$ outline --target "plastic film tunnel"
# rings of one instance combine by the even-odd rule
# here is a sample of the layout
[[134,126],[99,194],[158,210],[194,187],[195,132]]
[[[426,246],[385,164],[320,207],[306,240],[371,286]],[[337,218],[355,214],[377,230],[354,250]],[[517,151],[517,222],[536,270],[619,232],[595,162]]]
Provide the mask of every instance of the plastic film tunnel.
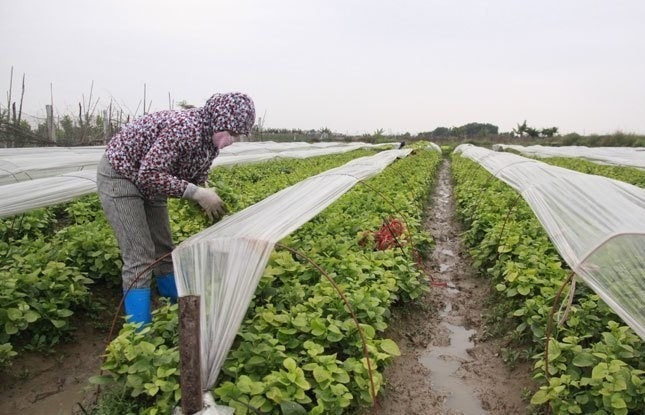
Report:
[[572,270],[608,304],[641,338],[645,340],[645,308],[643,304],[645,297],[645,190],[636,186],[604,177],[576,172],[510,153],[502,153],[470,145],[462,145],[456,148],[455,152],[478,163],[493,175],[518,191],[534,212],[562,257]]

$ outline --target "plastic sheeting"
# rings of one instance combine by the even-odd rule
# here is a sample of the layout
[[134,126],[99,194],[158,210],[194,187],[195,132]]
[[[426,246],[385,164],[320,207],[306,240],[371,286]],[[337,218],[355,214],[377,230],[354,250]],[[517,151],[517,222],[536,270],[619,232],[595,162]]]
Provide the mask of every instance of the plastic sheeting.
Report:
[[201,297],[200,305],[202,381],[206,391],[213,386],[236,335],[275,244],[319,213],[360,181],[378,174],[398,157],[407,156],[411,150],[388,150],[369,157],[359,158],[339,167],[309,178],[281,191],[246,209],[224,219],[218,223],[181,243],[172,253],[179,296],[197,295]]
[[[8,184],[47,177],[51,177],[74,171],[95,169],[105,150],[105,146],[87,146],[85,147],[54,147],[10,148],[0,149],[0,185]],[[398,147],[399,143],[390,143],[378,145],[361,142],[330,142],[318,143],[296,142],[241,142],[235,143],[223,149],[213,164],[214,166],[255,162],[281,157],[288,158],[304,158],[319,155],[333,154],[355,150],[359,148],[382,146]]]
[[530,146],[495,144],[492,149],[499,150],[511,149],[527,156],[542,158],[553,157],[581,158],[601,164],[607,164],[621,166],[633,167],[641,169],[645,169],[645,148],[619,147],[599,147],[571,146],[555,147],[536,145]]
[[94,147],[54,147],[22,148],[10,148],[0,149],[0,185],[10,184],[30,180],[55,176],[74,171],[91,170],[95,171],[99,161],[105,150],[105,146],[96,146]]
[[14,215],[39,208],[70,201],[90,193],[96,192],[96,169],[90,169],[56,176],[0,186],[0,218]]
[[470,145],[460,145],[454,151],[475,161],[495,176],[517,190],[531,207],[557,249],[570,268],[604,300],[639,336],[645,340],[645,308],[643,304],[645,297],[645,190],[623,182],[599,176],[580,173],[509,153],[501,153]]
[[291,143],[261,142],[239,142],[225,148],[215,160],[213,166],[222,166],[254,162],[280,158],[303,158],[348,152],[362,148],[385,146],[398,147],[399,143],[391,143],[378,145],[359,142],[352,143],[336,142],[314,143],[295,142]]
[[442,153],[442,150],[440,146],[435,143],[431,142],[428,144],[428,148],[429,148],[440,153]]
[[[83,147],[61,148],[56,147],[34,148],[0,149],[0,195],[0,218],[9,216],[71,200],[96,191],[96,167],[105,150],[104,145],[95,147]],[[303,158],[341,153],[363,148],[400,145],[398,143],[379,145],[364,143],[345,143],[341,142],[311,143],[298,142],[288,143],[262,142],[240,142],[225,148],[213,163],[213,167],[258,162],[279,158]],[[93,186],[88,180],[94,181]]]

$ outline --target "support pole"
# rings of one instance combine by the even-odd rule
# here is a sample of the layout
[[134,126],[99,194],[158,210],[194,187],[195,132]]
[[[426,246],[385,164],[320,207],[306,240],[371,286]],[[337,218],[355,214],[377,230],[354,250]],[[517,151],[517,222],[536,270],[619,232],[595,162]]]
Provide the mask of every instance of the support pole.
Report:
[[200,297],[192,295],[190,296],[179,297],[179,335],[180,369],[181,405],[183,414],[188,415],[193,414],[203,409],[203,405],[200,360]]

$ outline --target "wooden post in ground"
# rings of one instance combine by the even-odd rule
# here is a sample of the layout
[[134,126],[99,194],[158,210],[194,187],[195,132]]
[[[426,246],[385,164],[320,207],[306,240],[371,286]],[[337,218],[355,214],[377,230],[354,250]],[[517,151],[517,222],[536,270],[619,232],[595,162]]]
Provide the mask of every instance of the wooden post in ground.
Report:
[[203,409],[200,357],[200,297],[192,295],[190,296],[179,297],[179,336],[180,370],[181,403],[182,411],[185,415],[193,414]]

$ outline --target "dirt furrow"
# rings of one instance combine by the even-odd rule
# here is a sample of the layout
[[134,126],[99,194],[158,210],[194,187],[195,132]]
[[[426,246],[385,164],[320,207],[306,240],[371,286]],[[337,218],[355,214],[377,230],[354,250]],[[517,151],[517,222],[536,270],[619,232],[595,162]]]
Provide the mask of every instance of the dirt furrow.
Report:
[[525,414],[527,404],[522,397],[531,385],[529,366],[523,365],[510,370],[500,357],[500,340],[486,338],[485,315],[491,287],[484,277],[477,276],[471,266],[467,252],[460,239],[461,228],[455,217],[455,213],[449,160],[445,160],[440,168],[438,179],[427,214],[427,228],[436,242],[433,254],[426,266],[431,274],[431,290],[418,304],[401,309],[396,312],[388,333],[399,345],[402,353],[385,371],[385,387],[379,398],[378,407],[367,412],[392,415],[410,415],[453,414],[474,415],[485,414],[496,415]]

